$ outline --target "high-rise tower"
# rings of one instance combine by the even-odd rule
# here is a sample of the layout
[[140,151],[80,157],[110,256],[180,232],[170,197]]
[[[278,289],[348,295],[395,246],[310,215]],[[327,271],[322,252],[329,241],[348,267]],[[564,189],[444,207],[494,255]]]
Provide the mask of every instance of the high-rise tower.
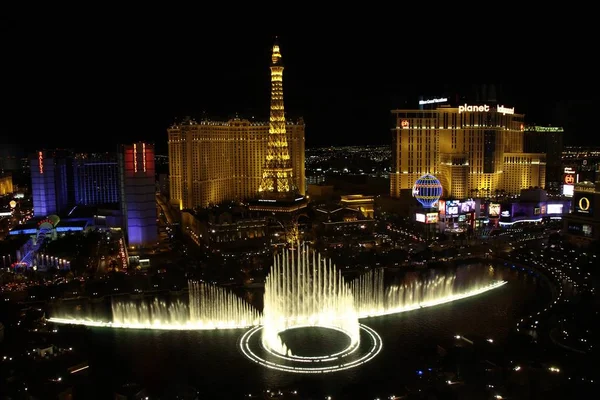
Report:
[[120,192],[121,210],[123,214],[123,226],[128,245],[135,247],[151,247],[157,244],[158,236],[155,191],[155,154],[153,145],[140,142],[129,145],[122,145],[118,155]]
[[283,90],[283,71],[282,58],[277,41],[273,46],[270,70],[271,70],[271,98],[270,107],[269,138],[267,152],[261,182],[258,189],[260,197],[265,198],[286,198],[296,195],[298,191],[294,183],[292,163],[289,153],[286,132],[286,125],[284,109]]
[[[283,71],[282,58],[277,40],[273,47],[270,67],[271,73],[271,96],[269,130],[265,161],[263,166],[262,175],[258,189],[258,198],[249,201],[249,209],[261,213],[269,218],[274,218],[284,229],[284,236],[289,244],[293,246],[299,239],[298,220],[301,210],[307,206],[307,200],[302,194],[305,190],[296,186],[293,174],[295,164],[290,157],[284,109],[283,90]],[[301,166],[302,171],[305,166]]]

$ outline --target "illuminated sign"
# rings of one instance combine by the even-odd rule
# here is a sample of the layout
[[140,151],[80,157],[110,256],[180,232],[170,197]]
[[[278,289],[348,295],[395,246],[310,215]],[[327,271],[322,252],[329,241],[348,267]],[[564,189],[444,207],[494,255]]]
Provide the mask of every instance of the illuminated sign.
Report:
[[501,213],[501,217],[510,217],[510,211],[502,211]]
[[534,126],[527,127],[526,131],[545,132],[564,132],[564,129],[561,127],[549,127],[535,126]]
[[123,238],[119,238],[119,257],[121,260],[122,269],[124,270],[127,269],[127,254],[126,254],[124,242]]
[[593,229],[591,225],[576,223],[569,223],[567,229],[569,233],[579,236],[592,237],[593,231]]
[[446,211],[446,201],[444,200],[439,200],[437,205],[439,212],[440,215],[445,215]]
[[37,225],[39,226],[37,227],[41,227],[42,224],[49,224],[53,226],[54,226],[54,222],[51,219],[47,218],[46,219],[40,220]]
[[430,224],[437,223],[438,221],[438,214],[436,213],[427,213],[425,217],[425,222],[426,224]]
[[401,127],[404,128],[408,128],[409,126],[409,121],[407,120],[402,120],[401,123]]
[[579,211],[588,212],[589,212],[590,206],[590,200],[586,197],[581,197],[578,202],[578,207]]
[[421,100],[419,101],[419,105],[422,105],[440,103],[446,102],[449,100],[446,98],[436,98],[432,99],[426,100]]
[[547,207],[547,213],[548,215],[553,214],[562,214],[563,212],[563,204],[548,204]]
[[134,172],[136,172],[136,174],[138,170],[137,161],[137,145],[135,144],[133,144],[133,154]]
[[575,182],[575,175],[574,175],[570,173],[564,175],[564,179],[563,180],[564,184],[569,185],[573,185]]
[[466,104],[459,106],[458,109],[459,114],[463,112],[488,112],[490,109],[489,105],[482,105],[478,106],[474,105],[469,105]]
[[424,214],[419,213],[415,214],[416,221],[419,222],[425,223],[426,219],[426,218],[425,214]]
[[44,172],[43,158],[43,154],[40,150],[38,153],[38,158],[39,170],[40,174],[43,174]]
[[565,167],[563,172],[566,174],[574,174],[577,172],[571,167]]
[[563,185],[563,190],[562,192],[563,196],[569,197],[573,197],[574,193],[574,185]]
[[461,213],[468,213],[474,211],[475,211],[476,205],[475,201],[473,200],[468,200],[466,201],[461,203]]
[[142,143],[143,167],[143,171],[146,172],[146,147],[145,143]]
[[461,205],[460,201],[454,200],[447,200],[446,203],[446,215],[452,216],[460,214],[459,213],[460,205]]
[[490,203],[489,205],[488,212],[488,216],[491,217],[498,217],[500,214],[501,205],[497,203]]
[[593,186],[582,185],[580,184],[581,185],[577,185],[576,191],[578,192],[582,192],[595,193],[595,187]]
[[572,202],[573,208],[575,213],[579,214],[583,214],[587,216],[593,216],[594,209],[594,198],[595,200],[594,194],[575,192],[575,194]]
[[504,115],[509,114],[513,114],[515,113],[514,108],[508,108],[501,105],[499,107],[498,105],[496,110],[498,113],[502,113]]

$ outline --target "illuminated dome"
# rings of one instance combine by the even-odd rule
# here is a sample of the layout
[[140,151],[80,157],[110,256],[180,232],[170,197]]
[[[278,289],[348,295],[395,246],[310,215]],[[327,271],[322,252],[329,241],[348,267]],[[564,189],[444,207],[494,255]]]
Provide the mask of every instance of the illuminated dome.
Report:
[[439,180],[434,176],[430,174],[426,174],[417,179],[413,187],[413,196],[426,208],[432,208],[435,203],[439,200],[443,192],[442,186]]

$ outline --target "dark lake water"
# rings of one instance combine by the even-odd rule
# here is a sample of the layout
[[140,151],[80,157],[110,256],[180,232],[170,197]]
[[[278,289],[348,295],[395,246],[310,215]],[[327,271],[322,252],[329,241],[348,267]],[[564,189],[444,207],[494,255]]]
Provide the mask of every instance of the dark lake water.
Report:
[[[316,399],[330,394],[334,399],[347,398],[373,398],[376,393],[383,398],[402,386],[422,366],[422,357],[425,352],[435,351],[436,344],[445,345],[452,343],[453,336],[458,334],[492,338],[500,346],[514,328],[517,320],[529,310],[538,308],[549,300],[549,293],[536,277],[526,273],[508,269],[500,271],[509,284],[478,296],[442,305],[389,316],[360,320],[377,331],[383,340],[383,350],[375,359],[354,369],[332,373],[313,375],[297,374],[268,369],[254,363],[245,357],[238,348],[238,340],[244,331],[136,331],[132,330],[88,329],[82,338],[89,353],[89,374],[93,384],[89,391],[99,398],[110,398],[115,388],[124,383],[134,382],[146,388],[150,394],[160,394],[165,388],[177,385],[190,385],[209,398],[243,398],[246,393],[257,393],[268,388],[296,389],[301,393],[314,394]],[[323,341],[323,347],[337,347],[328,341],[339,337],[323,331],[322,337],[311,337],[307,352],[312,353],[315,341]],[[295,337],[296,347],[302,341]]]

